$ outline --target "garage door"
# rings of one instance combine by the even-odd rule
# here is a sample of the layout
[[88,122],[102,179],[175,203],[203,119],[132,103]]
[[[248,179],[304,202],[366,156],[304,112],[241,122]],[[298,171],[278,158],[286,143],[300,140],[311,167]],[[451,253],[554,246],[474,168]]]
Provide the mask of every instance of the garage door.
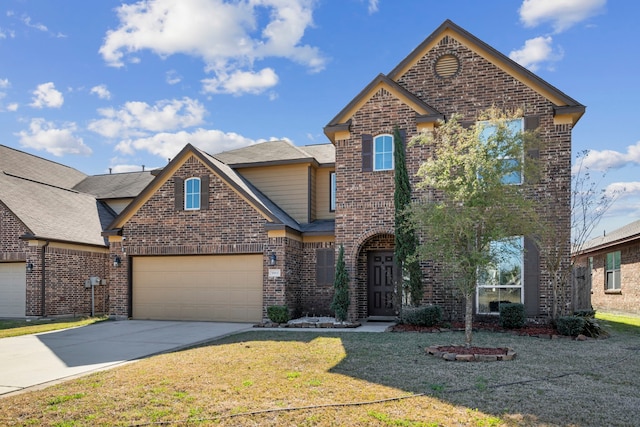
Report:
[[141,319],[224,321],[235,322],[256,322],[262,320],[263,255],[198,256],[137,257],[133,259],[133,288],[132,301],[134,318]]
[[0,263],[0,317],[24,317],[26,304],[26,277],[25,262],[19,263]]

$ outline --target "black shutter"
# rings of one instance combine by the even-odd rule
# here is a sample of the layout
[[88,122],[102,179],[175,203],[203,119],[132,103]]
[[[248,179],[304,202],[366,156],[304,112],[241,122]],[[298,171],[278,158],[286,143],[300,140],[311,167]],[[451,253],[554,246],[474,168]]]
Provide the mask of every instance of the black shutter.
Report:
[[334,249],[316,249],[316,286],[325,285],[329,285],[333,284],[335,276],[335,253]]
[[526,315],[533,318],[539,314],[540,276],[540,262],[539,249],[532,239],[525,237],[524,242],[524,272],[523,276],[524,282],[524,302]]
[[368,134],[362,134],[362,172],[369,172],[373,170],[373,139],[372,135]]
[[174,183],[175,189],[174,187],[175,201],[175,210],[180,211],[184,210],[184,180],[178,177],[174,177]]
[[200,178],[201,182],[200,204],[201,210],[209,210],[209,198],[210,190],[209,192],[210,175],[205,175]]
[[[540,156],[540,152],[539,141],[528,142],[529,146],[525,147],[526,150],[525,163],[529,158],[535,162],[539,160]],[[525,168],[525,182],[528,184],[536,184],[540,182],[540,176],[541,172],[538,167],[530,168]],[[524,129],[531,132],[535,131],[539,126],[540,120],[539,116],[524,116]]]

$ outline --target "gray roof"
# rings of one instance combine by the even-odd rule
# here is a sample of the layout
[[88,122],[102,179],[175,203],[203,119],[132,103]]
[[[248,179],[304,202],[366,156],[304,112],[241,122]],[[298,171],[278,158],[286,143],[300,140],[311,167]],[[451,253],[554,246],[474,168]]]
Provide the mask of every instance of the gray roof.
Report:
[[124,173],[89,176],[73,187],[74,190],[94,195],[97,199],[108,199],[135,198],[154,178],[150,171],[142,171],[138,172]]
[[24,177],[34,181],[44,183],[63,188],[71,188],[87,177],[87,175],[73,168],[32,155],[0,144],[0,170],[16,176]]
[[584,248],[579,252],[589,252],[627,242],[631,240],[640,239],[640,219],[617,229],[603,236],[592,239],[585,243]]
[[33,235],[39,238],[105,246],[105,240],[101,235],[103,224],[110,222],[114,216],[112,211],[96,200],[94,196],[33,181],[1,172],[0,177],[0,200],[20,219]]
[[222,162],[235,168],[251,166],[256,166],[273,163],[280,164],[315,161],[319,163],[335,163],[335,152],[333,147],[326,147],[332,144],[298,147],[288,141],[279,140],[277,141],[270,141],[249,146],[216,154],[213,157]]

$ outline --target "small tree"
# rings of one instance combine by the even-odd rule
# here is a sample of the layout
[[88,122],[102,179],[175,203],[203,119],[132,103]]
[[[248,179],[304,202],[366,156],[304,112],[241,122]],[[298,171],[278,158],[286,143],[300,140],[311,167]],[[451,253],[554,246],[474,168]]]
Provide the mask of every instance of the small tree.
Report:
[[[556,218],[562,215],[570,215],[571,228],[558,230],[552,226],[542,227],[539,237],[541,251],[544,256],[544,267],[549,275],[551,288],[551,309],[548,317],[555,321],[560,317],[567,315],[568,302],[564,291],[572,279],[572,272],[579,260],[579,256],[597,226],[616,198],[617,193],[609,194],[599,188],[601,182],[594,180],[588,166],[584,165],[590,151],[586,150],[578,153],[571,177],[572,183],[570,212],[566,212],[566,206],[558,200],[547,200],[547,207],[553,211],[551,217]],[[569,251],[575,255],[570,258]],[[601,179],[605,176],[603,172]],[[547,194],[547,198],[552,196]]]
[[[459,122],[460,116],[455,115],[446,123],[441,121],[434,131],[425,133],[413,139],[413,143],[428,144],[432,150],[432,156],[421,165],[418,174],[422,180],[419,187],[427,190],[429,195],[425,201],[414,205],[412,219],[415,225],[423,234],[423,242],[419,247],[419,254],[422,258],[434,261],[441,265],[445,276],[462,294],[465,299],[465,345],[471,347],[472,337],[473,302],[480,273],[521,249],[511,244],[513,236],[527,235],[533,232],[538,221],[534,202],[525,196],[524,185],[511,185],[505,182],[505,177],[529,175],[528,169],[535,167],[535,161],[522,162],[529,135],[525,132],[509,129],[509,121],[523,116],[517,112],[509,116],[494,108],[483,113],[479,120],[485,120],[482,125],[475,125],[465,129]],[[489,126],[495,131],[489,135],[482,133]],[[491,242],[505,242],[499,246]]]
[[[395,233],[395,254],[396,262],[401,273],[400,281],[397,285],[397,309],[401,311],[403,289],[407,289],[410,295],[412,305],[418,306],[423,296],[422,281],[422,274],[419,263],[414,257],[418,241],[409,218],[410,214],[408,210],[411,203],[411,187],[405,161],[405,148],[404,139],[398,127],[394,127],[394,167],[395,173],[394,177],[395,187],[394,193]],[[404,283],[406,277],[408,283]]]
[[345,321],[347,319],[348,309],[350,303],[349,292],[349,279],[344,258],[344,249],[343,245],[340,245],[338,258],[336,266],[336,271],[334,283],[334,296],[331,304],[331,308],[334,312],[337,320],[341,322]]

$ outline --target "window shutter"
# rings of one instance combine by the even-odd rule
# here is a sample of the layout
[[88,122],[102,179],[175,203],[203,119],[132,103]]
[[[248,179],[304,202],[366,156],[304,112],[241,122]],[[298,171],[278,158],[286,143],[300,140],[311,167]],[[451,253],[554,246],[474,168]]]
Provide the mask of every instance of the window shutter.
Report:
[[334,249],[316,249],[316,286],[333,284],[335,275],[335,253]]
[[539,305],[540,269],[540,262],[539,249],[532,239],[525,237],[524,242],[524,291],[524,298],[525,312],[527,316],[534,317],[539,314]]
[[180,211],[184,210],[184,179],[178,177],[174,177],[174,183],[175,189],[174,187],[175,199],[175,210]]
[[362,134],[362,172],[369,172],[373,170],[373,139],[372,135],[368,134]]
[[[539,116],[524,116],[524,130],[534,132],[539,126],[540,120]],[[537,140],[533,146],[526,147],[526,154],[525,159],[531,159],[535,161],[539,160],[540,156],[540,152]],[[540,182],[540,171],[536,169],[535,173],[528,173],[529,176],[525,176],[525,182],[528,184],[536,184]],[[528,170],[525,168],[525,172]]]
[[210,189],[209,191],[210,175],[205,175],[200,178],[201,182],[200,205],[201,210],[209,210],[209,197]]

